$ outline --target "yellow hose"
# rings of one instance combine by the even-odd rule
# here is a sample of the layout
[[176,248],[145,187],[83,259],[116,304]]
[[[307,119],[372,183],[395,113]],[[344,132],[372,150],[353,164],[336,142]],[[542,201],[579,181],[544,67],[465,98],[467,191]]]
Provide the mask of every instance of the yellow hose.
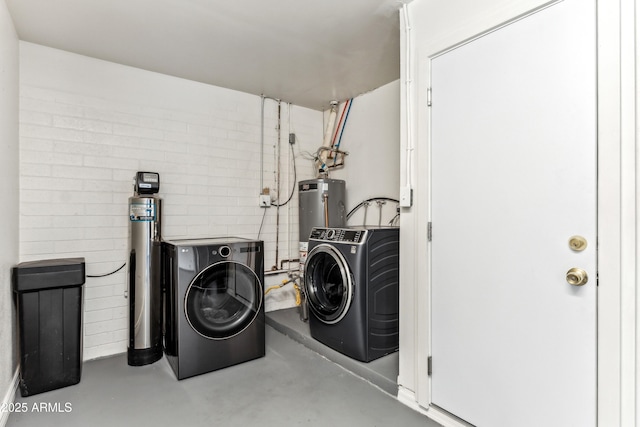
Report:
[[293,286],[296,293],[296,297],[295,302],[296,300],[296,306],[300,306],[301,304],[301,292],[300,288],[298,284],[294,282]]
[[285,279],[287,280],[283,280],[281,284],[272,286],[268,288],[265,292],[265,296],[272,290],[281,288],[287,284],[293,281],[293,285],[296,296],[295,298],[296,306],[300,306],[301,304],[301,290],[299,286],[294,280],[290,279]]
[[265,295],[266,295],[272,290],[277,289],[282,287],[284,285],[275,285],[270,287],[265,291]]
[[268,288],[265,292],[265,296],[266,295],[272,290],[276,289],[281,288],[293,280],[291,279],[284,279],[281,284],[272,286]]

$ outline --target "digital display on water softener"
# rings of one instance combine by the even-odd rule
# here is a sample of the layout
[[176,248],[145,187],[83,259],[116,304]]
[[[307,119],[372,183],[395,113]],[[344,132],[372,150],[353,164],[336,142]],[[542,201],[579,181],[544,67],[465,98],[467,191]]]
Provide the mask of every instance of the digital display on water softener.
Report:
[[138,194],[156,194],[159,190],[159,174],[152,172],[137,172],[136,176],[135,189]]

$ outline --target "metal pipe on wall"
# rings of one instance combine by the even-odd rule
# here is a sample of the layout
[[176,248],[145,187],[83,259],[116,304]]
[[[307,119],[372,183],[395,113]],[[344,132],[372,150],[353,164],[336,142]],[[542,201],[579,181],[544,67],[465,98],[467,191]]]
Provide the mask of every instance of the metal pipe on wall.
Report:
[[264,178],[263,180],[264,167],[263,162],[264,164],[264,113],[265,97],[261,95],[261,132],[260,155],[260,190],[259,194],[262,194],[263,188]]
[[280,158],[281,136],[281,102],[278,100],[277,115],[277,126],[276,128],[277,132],[276,151],[275,149],[276,157],[275,165],[276,167],[276,199],[278,202],[276,205],[276,234],[275,257],[275,262],[272,268],[273,270],[277,270],[279,255],[279,244],[280,222]]
[[[291,246],[291,221],[292,223],[291,214],[291,203],[289,203],[287,207],[287,255],[288,259],[292,259]],[[288,187],[291,186],[291,162],[296,160],[292,159],[293,153],[293,144],[288,151],[287,174],[287,179]],[[288,140],[289,144],[292,144],[291,139],[292,132],[291,125],[291,109],[292,105],[290,102],[287,104],[288,112],[287,110],[288,118],[288,133],[289,137]],[[291,269],[289,265],[288,273],[291,274]],[[282,270],[282,261],[280,267]]]

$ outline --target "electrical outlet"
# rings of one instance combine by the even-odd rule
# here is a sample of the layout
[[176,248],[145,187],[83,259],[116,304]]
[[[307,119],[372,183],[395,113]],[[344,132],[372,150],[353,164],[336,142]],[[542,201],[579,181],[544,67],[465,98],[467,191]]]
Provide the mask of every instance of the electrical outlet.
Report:
[[271,206],[271,200],[270,195],[266,194],[261,194],[259,197],[259,206],[265,208],[267,208]]

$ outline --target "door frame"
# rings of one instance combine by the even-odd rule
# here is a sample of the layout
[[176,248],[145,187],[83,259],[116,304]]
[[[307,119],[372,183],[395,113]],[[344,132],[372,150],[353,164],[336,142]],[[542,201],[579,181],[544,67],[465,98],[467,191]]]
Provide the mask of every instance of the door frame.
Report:
[[[598,314],[598,425],[634,426],[639,421],[638,400],[640,396],[636,382],[640,369],[638,349],[640,328],[635,317],[640,311],[640,293],[635,290],[638,279],[638,215],[640,199],[636,193],[636,173],[640,174],[640,152],[636,148],[636,97],[635,52],[637,42],[634,33],[639,20],[634,0],[596,0],[598,49],[598,261],[599,265]],[[427,360],[430,353],[430,324],[428,311],[422,308],[430,306],[430,292],[427,238],[429,217],[430,183],[428,166],[430,125],[427,105],[431,58],[460,44],[559,1],[527,0],[509,1],[493,0],[493,7],[476,8],[471,0],[454,0],[445,5],[433,5],[428,2],[415,1],[400,10],[401,44],[401,187],[413,189],[413,203],[401,211],[401,325],[398,399],[446,426],[461,426],[465,424],[431,406],[430,385]]]

